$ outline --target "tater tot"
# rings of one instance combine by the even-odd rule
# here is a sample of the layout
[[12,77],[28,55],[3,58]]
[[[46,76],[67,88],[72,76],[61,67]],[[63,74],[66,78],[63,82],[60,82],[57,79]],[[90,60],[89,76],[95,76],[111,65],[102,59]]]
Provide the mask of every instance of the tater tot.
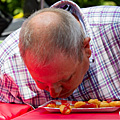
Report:
[[104,102],[101,102],[99,106],[102,107],[110,107],[109,103],[106,101],[102,101]]
[[47,107],[50,107],[55,108],[56,107],[56,103],[52,101],[52,103],[51,101],[48,105],[47,103]]
[[82,101],[79,101],[75,103],[74,106],[76,108],[82,107],[81,106],[86,104],[86,103]]
[[90,103],[97,104],[99,106],[100,105],[100,101],[97,99],[91,99],[87,102]]
[[120,101],[113,101],[109,103],[110,105],[110,107],[120,107]]
[[65,104],[61,104],[60,107],[60,111],[61,113],[66,115],[71,113],[72,109],[69,103],[63,103]]

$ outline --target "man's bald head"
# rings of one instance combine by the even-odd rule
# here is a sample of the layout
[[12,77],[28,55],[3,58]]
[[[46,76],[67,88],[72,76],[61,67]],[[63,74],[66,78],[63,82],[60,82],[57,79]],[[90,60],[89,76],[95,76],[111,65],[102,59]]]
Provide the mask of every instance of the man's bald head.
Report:
[[23,25],[20,34],[20,39],[19,46],[21,55],[24,60],[25,60],[26,57],[25,57],[28,53],[28,56],[32,56],[34,62],[38,63],[39,62],[44,63],[49,61],[53,59],[56,54],[61,53],[69,57],[71,57],[71,56],[80,60],[82,57],[82,44],[85,37],[80,25],[76,18],[70,13],[69,12],[62,9],[54,8],[46,8],[35,13],[28,18]]
[[59,15],[55,14],[57,13],[51,12],[45,12],[41,13],[33,17],[30,22],[30,27],[33,32],[32,35],[32,39],[33,39],[39,43],[44,42],[46,46],[48,43],[49,48],[50,46],[49,39],[52,38],[53,34],[54,34],[53,32],[57,30],[59,26],[60,22],[60,18]]

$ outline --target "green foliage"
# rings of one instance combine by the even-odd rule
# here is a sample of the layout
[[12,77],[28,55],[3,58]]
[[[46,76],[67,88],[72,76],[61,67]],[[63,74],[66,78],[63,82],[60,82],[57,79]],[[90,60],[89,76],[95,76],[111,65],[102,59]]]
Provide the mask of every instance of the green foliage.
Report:
[[112,1],[104,1],[103,4],[104,5],[116,6],[116,3]]
[[10,14],[14,16],[15,15],[21,12],[22,10],[24,0],[0,0],[0,9],[1,9]]
[[0,44],[4,41],[0,40]]
[[[79,5],[79,6],[85,8],[83,7],[88,7],[102,5],[110,5],[114,6],[117,5],[117,1],[116,3],[117,0],[110,1],[102,0],[72,0]],[[118,3],[119,3],[119,2],[118,1]]]
[[[25,0],[0,0],[0,9],[1,9],[14,16],[15,15],[23,11],[23,7],[24,3]],[[81,7],[88,7],[102,5],[116,5],[120,6],[120,1],[118,0],[108,0],[110,1],[106,0],[72,0],[75,2]],[[46,1],[46,2],[49,1],[51,5],[52,2],[52,4],[60,0],[49,0],[51,1],[47,0]]]

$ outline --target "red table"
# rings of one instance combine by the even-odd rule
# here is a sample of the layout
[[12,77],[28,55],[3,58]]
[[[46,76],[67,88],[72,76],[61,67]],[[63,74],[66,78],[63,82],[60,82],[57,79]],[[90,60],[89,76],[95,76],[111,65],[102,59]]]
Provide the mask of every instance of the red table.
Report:
[[68,115],[64,115],[60,113],[51,113],[47,111],[43,108],[38,108],[34,110],[24,114],[20,116],[13,119],[14,120],[51,120],[49,119],[54,120],[59,120],[57,119],[62,120],[120,120],[119,110],[120,110],[120,109],[116,111],[117,112],[105,113],[72,113]]
[[29,105],[21,104],[16,104],[4,103],[0,102],[0,120],[9,120],[13,118],[17,117],[23,114],[25,114],[25,113],[30,111],[34,109]]

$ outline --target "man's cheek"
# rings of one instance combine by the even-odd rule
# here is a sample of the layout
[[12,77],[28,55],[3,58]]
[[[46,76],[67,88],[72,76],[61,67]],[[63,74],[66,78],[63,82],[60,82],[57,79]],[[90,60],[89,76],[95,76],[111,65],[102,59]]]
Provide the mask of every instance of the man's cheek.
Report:
[[36,82],[37,87],[40,89],[44,90],[45,88],[45,86],[40,84],[41,83]]

